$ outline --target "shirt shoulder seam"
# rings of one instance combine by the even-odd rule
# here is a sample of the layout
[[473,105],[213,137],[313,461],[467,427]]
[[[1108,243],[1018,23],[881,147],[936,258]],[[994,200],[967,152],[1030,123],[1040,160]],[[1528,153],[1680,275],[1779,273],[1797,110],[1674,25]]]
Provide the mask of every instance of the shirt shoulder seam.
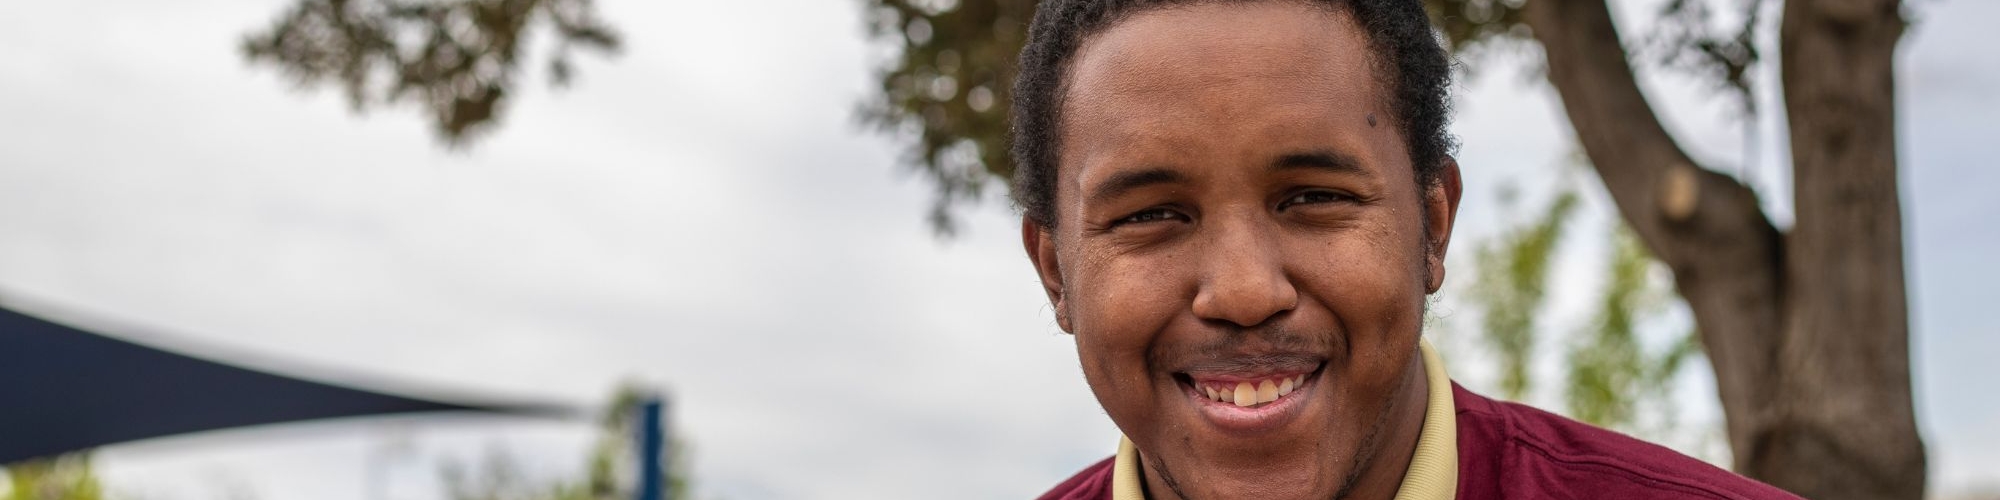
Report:
[[1730,492],[1725,488],[1704,480],[1669,474],[1606,455],[1560,455],[1544,442],[1522,434],[1511,432],[1511,420],[1509,440],[1552,462],[1573,467],[1588,467],[1640,485],[1656,488],[1670,487],[1689,493],[1699,493],[1715,499],[1741,500],[1747,498]]

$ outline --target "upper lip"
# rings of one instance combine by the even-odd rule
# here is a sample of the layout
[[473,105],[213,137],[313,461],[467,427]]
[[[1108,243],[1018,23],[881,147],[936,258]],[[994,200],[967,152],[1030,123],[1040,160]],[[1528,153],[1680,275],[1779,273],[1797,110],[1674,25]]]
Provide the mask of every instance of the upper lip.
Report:
[[1281,353],[1250,353],[1201,359],[1188,363],[1176,372],[1195,380],[1206,381],[1248,381],[1300,374],[1316,371],[1326,359],[1322,356],[1304,353],[1285,352]]

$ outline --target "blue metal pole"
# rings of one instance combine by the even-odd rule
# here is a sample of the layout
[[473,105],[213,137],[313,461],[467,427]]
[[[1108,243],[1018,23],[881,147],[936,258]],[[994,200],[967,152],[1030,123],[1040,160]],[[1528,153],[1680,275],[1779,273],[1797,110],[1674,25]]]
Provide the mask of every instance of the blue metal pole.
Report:
[[662,396],[654,396],[641,403],[639,427],[639,463],[637,500],[667,500],[664,482],[666,478],[666,458],[663,450],[666,441],[665,428],[662,422],[665,404]]

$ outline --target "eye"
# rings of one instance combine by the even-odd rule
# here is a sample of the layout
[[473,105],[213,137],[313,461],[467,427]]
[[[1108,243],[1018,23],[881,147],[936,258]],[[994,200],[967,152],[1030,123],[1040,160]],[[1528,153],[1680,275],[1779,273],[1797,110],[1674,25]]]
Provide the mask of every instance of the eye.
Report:
[[1295,205],[1345,202],[1354,200],[1352,196],[1337,192],[1322,190],[1305,191],[1295,194],[1281,202],[1278,206],[1279,211]]
[[1186,216],[1168,208],[1160,207],[1147,209],[1127,216],[1116,221],[1114,225],[1119,225],[1177,220],[1185,220]]

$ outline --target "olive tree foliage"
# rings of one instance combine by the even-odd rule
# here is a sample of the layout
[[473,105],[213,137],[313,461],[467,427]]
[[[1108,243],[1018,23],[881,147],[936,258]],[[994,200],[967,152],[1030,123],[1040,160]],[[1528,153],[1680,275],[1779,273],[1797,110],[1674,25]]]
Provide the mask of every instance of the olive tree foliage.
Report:
[[905,161],[933,186],[934,200],[927,219],[941,236],[955,233],[955,210],[981,203],[989,193],[1005,190],[1014,168],[1009,154],[1007,110],[1016,63],[1036,2],[1032,0],[865,0],[868,31],[876,38],[897,47],[896,58],[877,70],[880,91],[861,104],[859,115],[865,122],[908,143]]
[[[1699,356],[1700,345],[1693,330],[1684,330],[1672,335],[1665,347],[1650,348],[1641,341],[1639,328],[1654,321],[1672,300],[1671,290],[1652,277],[1660,266],[1631,231],[1620,224],[1612,231],[1612,247],[1606,269],[1607,283],[1599,296],[1597,309],[1589,324],[1574,335],[1565,352],[1569,368],[1565,393],[1568,414],[1581,420],[1609,427],[1635,431],[1671,431],[1674,409],[1671,400],[1672,379],[1690,359]],[[1665,418],[1663,430],[1638,428],[1641,408]]]
[[423,109],[443,142],[458,147],[496,125],[518,83],[533,38],[539,33],[549,34],[546,72],[553,86],[567,85],[575,76],[574,53],[581,50],[610,54],[620,49],[620,36],[597,16],[594,0],[298,0],[266,30],[245,36],[241,46],[242,55],[253,65],[271,65],[301,88],[338,87],[356,113],[379,107],[410,103]]
[[1579,199],[1573,190],[1562,190],[1535,220],[1514,228],[1490,241],[1481,242],[1476,250],[1476,278],[1468,296],[1483,314],[1478,334],[1498,357],[1500,391],[1503,398],[1518,400],[1525,398],[1531,386],[1532,355],[1541,311],[1546,301],[1547,281],[1556,262],[1557,247],[1572,220]]
[[[1624,224],[1613,224],[1608,255],[1597,256],[1604,264],[1605,283],[1589,295],[1596,298],[1587,324],[1568,330],[1546,323],[1550,281],[1563,263],[1588,262],[1593,256],[1575,255],[1580,249],[1563,245],[1578,216],[1580,195],[1566,178],[1559,181],[1549,202],[1532,217],[1475,246],[1474,278],[1464,296],[1481,315],[1476,335],[1495,357],[1500,395],[1506,399],[1524,400],[1535,387],[1536,347],[1550,343],[1560,346],[1561,358],[1545,362],[1560,365],[1564,413],[1579,420],[1651,438],[1671,438],[1678,432],[1672,380],[1690,360],[1700,356],[1698,340],[1692,331],[1666,332],[1649,345],[1640,336],[1643,328],[1667,324],[1662,316],[1677,299],[1661,276],[1665,271]],[[1502,200],[1513,198],[1503,191]]]
[[[1820,499],[1918,499],[1924,496],[1927,464],[1910,388],[1909,333],[1896,144],[1894,59],[1908,20],[1902,0],[1664,0],[1642,28],[1622,36],[1606,0],[1423,0],[1449,47],[1467,69],[1477,69],[1491,53],[1514,47],[1535,55],[1545,80],[1554,88],[1579,143],[1634,239],[1670,271],[1674,290],[1686,301],[1715,380],[1735,470],[1806,497]],[[1012,174],[1006,151],[1006,88],[1035,1],[861,0],[873,34],[902,52],[878,70],[881,92],[862,104],[863,117],[908,144],[910,164],[934,186],[933,225],[948,235],[954,211],[977,203]],[[1786,136],[1772,141],[1788,147],[1793,221],[1787,228],[1771,223],[1757,191],[1722,168],[1695,160],[1670,134],[1638,83],[1641,72],[1674,72],[1707,84],[1718,98],[1734,100],[1746,121],[1767,108],[1782,109]],[[1756,69],[1772,65],[1755,41],[1775,27],[1777,82],[1782,102],[1758,105]]]
[[106,496],[98,476],[94,473],[90,452],[81,452],[8,464],[4,468],[6,482],[0,486],[0,500],[103,500]]

